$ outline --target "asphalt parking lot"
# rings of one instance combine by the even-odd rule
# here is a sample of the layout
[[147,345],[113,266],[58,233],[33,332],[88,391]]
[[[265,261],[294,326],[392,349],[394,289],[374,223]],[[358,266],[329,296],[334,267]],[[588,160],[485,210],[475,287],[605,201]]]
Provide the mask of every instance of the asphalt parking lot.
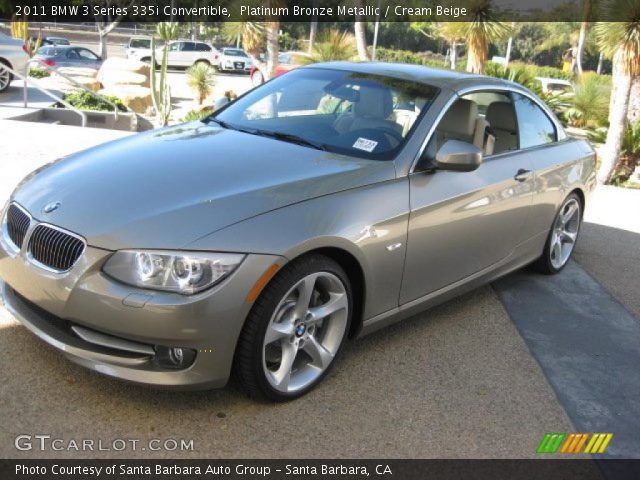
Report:
[[[23,458],[134,457],[322,457],[531,458],[545,432],[599,431],[615,433],[608,452],[613,456],[640,456],[637,433],[639,419],[637,388],[640,375],[633,367],[640,343],[637,277],[640,273],[640,192],[606,188],[598,189],[589,208],[574,262],[557,278],[542,277],[529,271],[515,274],[493,286],[487,286],[364,339],[351,343],[327,380],[299,401],[277,405],[258,403],[245,398],[234,383],[222,390],[205,392],[167,392],[152,390],[103,377],[73,364],[24,329],[0,307],[0,350],[6,359],[0,372],[0,456]],[[5,153],[0,161],[0,202],[4,202],[16,180],[34,168],[67,153],[107,139],[61,126],[54,143],[36,132],[41,126],[0,120],[0,149]],[[107,447],[119,438],[138,439],[143,446],[150,439],[194,439],[191,451],[126,451],[15,450],[16,436],[46,434],[53,438],[102,440]],[[611,355],[622,328],[626,338],[622,355]],[[70,129],[81,141],[64,142],[63,129]],[[593,372],[578,369],[581,352]],[[560,305],[553,315],[544,315],[543,305]],[[608,337],[608,342],[591,344],[594,335]],[[593,323],[581,325],[580,311]],[[551,320],[563,328],[548,330]],[[614,386],[606,375],[615,370]],[[40,142],[27,142],[37,136]]]

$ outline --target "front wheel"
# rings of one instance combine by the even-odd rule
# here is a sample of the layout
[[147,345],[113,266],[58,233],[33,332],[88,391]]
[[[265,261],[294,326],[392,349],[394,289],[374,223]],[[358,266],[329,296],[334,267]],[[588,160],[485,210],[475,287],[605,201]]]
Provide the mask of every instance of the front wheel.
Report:
[[578,236],[581,224],[582,216],[582,206],[580,198],[573,192],[564,201],[557,214],[547,239],[542,256],[537,261],[535,265],[537,269],[543,273],[554,274],[562,270],[566,265],[574,249]]
[[350,282],[344,270],[333,259],[320,255],[309,255],[296,260],[282,270],[267,286],[254,305],[243,328],[236,352],[234,371],[240,382],[250,396],[278,401],[288,400],[302,396],[316,386],[328,372],[347,337],[353,308]]
[[[1,67],[0,68],[0,92],[2,92],[8,89],[11,83],[12,79],[12,75],[8,70]],[[0,60],[1,65],[6,65],[5,63]]]

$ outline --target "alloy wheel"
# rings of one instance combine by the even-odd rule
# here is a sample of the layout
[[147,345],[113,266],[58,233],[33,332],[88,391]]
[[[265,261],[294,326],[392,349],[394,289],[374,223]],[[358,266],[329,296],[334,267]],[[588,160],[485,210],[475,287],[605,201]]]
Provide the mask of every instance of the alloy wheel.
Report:
[[263,343],[262,361],[264,373],[269,384],[278,391],[285,393],[295,392],[304,389],[321,376],[331,363],[339,349],[346,330],[348,319],[349,300],[345,286],[337,276],[328,272],[318,272],[306,276],[296,283],[283,297],[276,308],[267,328]]
[[550,252],[549,256],[551,263],[555,269],[559,269],[563,267],[568,260],[574,248],[577,237],[580,224],[581,215],[579,202],[574,198],[570,198],[562,207],[555,220],[549,244]]
[[0,91],[2,91],[8,88],[11,78],[9,71],[0,67]]

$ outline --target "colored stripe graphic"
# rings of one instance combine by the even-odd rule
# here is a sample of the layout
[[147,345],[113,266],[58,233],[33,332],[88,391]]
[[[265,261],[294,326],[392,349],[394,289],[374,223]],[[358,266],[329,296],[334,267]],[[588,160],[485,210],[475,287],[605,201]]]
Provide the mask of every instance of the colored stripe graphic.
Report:
[[560,446],[562,442],[566,435],[565,433],[547,433],[539,445],[537,449],[537,453],[555,453]]
[[560,453],[565,454],[578,454],[582,452],[583,446],[587,443],[583,453],[598,454],[603,454],[613,436],[613,433],[562,433],[550,432],[545,434],[537,449],[537,453],[546,454]]
[[576,450],[570,453],[580,453],[581,450],[587,439],[589,435],[590,434],[586,433],[581,435],[582,438],[576,446],[575,449]]

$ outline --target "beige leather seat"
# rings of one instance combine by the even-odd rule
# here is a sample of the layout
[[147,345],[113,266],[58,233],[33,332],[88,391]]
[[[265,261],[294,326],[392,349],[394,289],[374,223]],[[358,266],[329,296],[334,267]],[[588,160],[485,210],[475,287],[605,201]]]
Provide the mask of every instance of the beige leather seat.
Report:
[[513,105],[509,102],[498,102],[489,103],[485,117],[490,126],[495,138],[493,153],[496,154],[508,151],[516,150],[518,145],[517,132],[517,125]]
[[368,129],[385,128],[394,130],[402,135],[402,126],[390,119],[389,118],[393,110],[393,101],[391,93],[388,89],[362,87],[359,93],[359,101],[353,104],[353,109],[352,113],[339,117],[334,124],[334,128],[341,134],[362,129]]
[[454,139],[467,142],[473,144],[483,151],[485,150],[485,130],[487,123],[479,116],[477,103],[471,100],[463,99],[459,99],[452,105],[444,116],[437,128],[436,133],[438,137],[438,149],[447,139]]

